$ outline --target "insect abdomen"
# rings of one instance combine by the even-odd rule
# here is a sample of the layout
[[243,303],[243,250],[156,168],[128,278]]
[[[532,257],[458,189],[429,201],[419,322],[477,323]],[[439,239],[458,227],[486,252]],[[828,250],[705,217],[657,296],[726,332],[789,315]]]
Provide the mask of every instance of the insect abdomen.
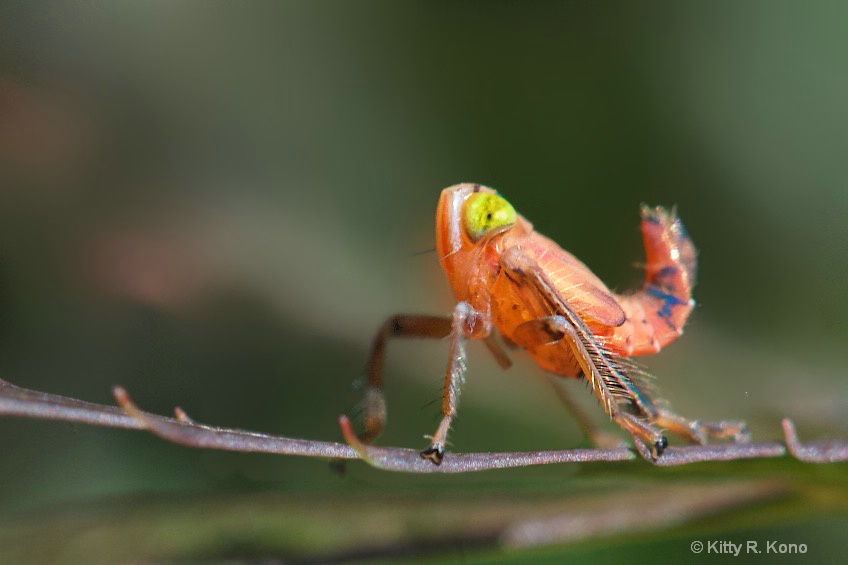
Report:
[[646,254],[646,281],[643,289],[631,295],[620,297],[619,301],[627,315],[627,322],[613,333],[612,346],[623,355],[638,355],[655,353],[678,338],[695,304],[692,295],[697,269],[697,252],[682,223],[674,211],[669,212],[660,207],[653,208],[642,206],[642,229]]

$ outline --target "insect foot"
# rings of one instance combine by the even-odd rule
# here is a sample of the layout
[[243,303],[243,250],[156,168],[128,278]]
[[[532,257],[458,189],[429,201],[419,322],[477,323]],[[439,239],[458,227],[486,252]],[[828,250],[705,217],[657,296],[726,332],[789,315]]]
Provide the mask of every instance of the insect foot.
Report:
[[665,450],[668,446],[667,438],[663,435],[660,440],[658,440],[653,444],[653,448],[652,453],[654,459],[658,459],[663,454]]
[[426,449],[420,452],[420,456],[424,459],[429,460],[436,465],[441,465],[444,458],[444,447],[439,444],[434,444]]
[[749,427],[745,421],[735,421],[705,422],[701,425],[710,437],[721,439],[729,439],[735,443],[749,443],[752,439]]

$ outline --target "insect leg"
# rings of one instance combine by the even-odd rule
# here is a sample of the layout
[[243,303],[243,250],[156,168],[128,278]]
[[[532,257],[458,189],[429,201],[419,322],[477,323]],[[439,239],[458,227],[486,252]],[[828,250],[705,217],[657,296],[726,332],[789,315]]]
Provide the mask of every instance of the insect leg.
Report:
[[452,322],[449,359],[448,365],[445,375],[442,408],[443,417],[436,431],[433,435],[430,446],[421,452],[422,458],[428,459],[437,465],[441,464],[444,456],[444,449],[451,424],[456,415],[467,366],[466,361],[465,342],[479,324],[483,325],[482,334],[488,333],[489,322],[467,302],[460,302],[455,306]]
[[559,376],[551,375],[550,380],[559,399],[573,417],[579,424],[585,435],[589,438],[593,445],[599,448],[616,448],[624,445],[620,438],[602,431],[595,421],[593,420],[572,397],[570,393],[566,388],[566,383],[564,378]]
[[[518,327],[511,338],[525,349],[561,339],[565,341],[607,414],[626,431],[649,442],[652,446],[656,457],[660,456],[667,445],[667,440],[660,430],[651,424],[656,410],[649,396],[639,389],[628,375],[619,357],[604,347],[579,315],[567,302],[534,261],[518,248],[512,248],[502,254],[501,265],[504,273],[520,288],[533,288],[535,296],[540,298],[555,315],[526,322]],[[623,411],[618,404],[623,401],[629,402],[638,415]],[[548,336],[541,341],[532,337],[540,334]]]
[[386,344],[389,338],[402,337],[416,337],[442,339],[451,334],[452,321],[451,317],[409,314],[399,314],[391,317],[384,322],[374,339],[367,367],[367,386],[364,399],[365,429],[359,438],[365,443],[371,443],[382,433],[386,419],[386,407],[383,392],[383,374]]
[[[371,443],[383,432],[387,413],[383,391],[383,373],[386,346],[389,338],[412,337],[442,339],[450,335],[453,322],[452,317],[412,314],[400,314],[389,317],[383,324],[374,339],[367,367],[367,385],[364,401],[365,429],[358,439],[365,443]],[[482,340],[501,367],[505,369],[511,367],[511,361],[507,353],[494,334],[490,334]]]
[[731,421],[703,422],[696,420],[689,420],[672,412],[665,408],[658,408],[655,424],[668,430],[695,443],[706,444],[708,438],[730,439],[738,443],[745,443],[750,441],[750,433],[745,421]]
[[495,358],[496,362],[504,369],[508,369],[512,366],[512,362],[507,351],[502,344],[498,341],[498,336],[494,333],[492,333],[483,339],[484,344],[489,350]]
[[[577,316],[567,305],[563,305],[568,316],[556,315],[529,321],[518,326],[512,337],[521,347],[528,348],[562,340],[567,343],[607,414],[620,426],[634,436],[648,441],[653,447],[655,456],[659,457],[668,444],[660,429],[651,424],[653,406],[647,398],[639,396],[639,392],[616,367],[614,361],[606,356],[599,346],[591,339],[592,335],[587,328],[575,326],[575,321],[584,326]],[[624,399],[629,401],[643,412],[644,418],[622,410],[619,402]]]

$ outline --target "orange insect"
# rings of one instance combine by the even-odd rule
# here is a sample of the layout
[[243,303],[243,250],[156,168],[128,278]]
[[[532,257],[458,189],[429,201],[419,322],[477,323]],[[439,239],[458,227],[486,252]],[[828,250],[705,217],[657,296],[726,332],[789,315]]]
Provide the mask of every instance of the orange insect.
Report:
[[[400,314],[387,319],[374,341],[368,366],[368,384],[365,395],[365,430],[360,439],[371,443],[383,430],[387,412],[382,391],[383,358],[388,337],[450,337],[450,351],[442,405],[443,417],[428,447],[420,455],[440,465],[451,423],[455,417],[466,370],[465,345],[467,338],[483,340],[504,368],[511,362],[495,337],[496,330],[508,344],[525,349],[541,367],[559,377],[586,378],[608,416],[637,440],[649,443],[656,459],[667,446],[664,428],[701,445],[710,437],[748,441],[748,432],[744,421],[703,422],[688,420],[673,413],[646,387],[645,374],[627,357],[655,353],[678,338],[694,305],[691,294],[696,274],[696,249],[675,212],[642,206],[642,229],[647,258],[646,283],[641,290],[623,295],[614,294],[581,261],[538,232],[495,190],[475,184],[458,184],[442,191],[436,214],[437,253],[457,300],[452,317]],[[557,390],[595,444],[608,444],[608,440],[566,395],[562,387]]]

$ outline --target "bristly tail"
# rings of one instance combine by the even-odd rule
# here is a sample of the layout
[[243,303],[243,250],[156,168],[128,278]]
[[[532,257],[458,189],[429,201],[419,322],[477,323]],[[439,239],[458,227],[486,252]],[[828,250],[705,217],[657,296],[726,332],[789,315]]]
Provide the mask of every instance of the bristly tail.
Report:
[[691,293],[697,274],[697,252],[683,224],[673,208],[670,213],[661,207],[652,208],[643,205],[641,210],[642,220],[642,229],[647,260],[646,269],[647,286],[654,286],[663,292],[672,295],[680,301],[687,302],[691,299]]
[[613,338],[624,355],[637,355],[655,353],[678,338],[695,304],[692,298],[692,289],[695,283],[697,267],[697,252],[675,210],[668,211],[661,207],[651,207],[643,205],[641,210],[642,220],[641,226],[646,254],[646,281],[643,289],[631,295],[621,297],[620,302],[627,315],[628,321]]

